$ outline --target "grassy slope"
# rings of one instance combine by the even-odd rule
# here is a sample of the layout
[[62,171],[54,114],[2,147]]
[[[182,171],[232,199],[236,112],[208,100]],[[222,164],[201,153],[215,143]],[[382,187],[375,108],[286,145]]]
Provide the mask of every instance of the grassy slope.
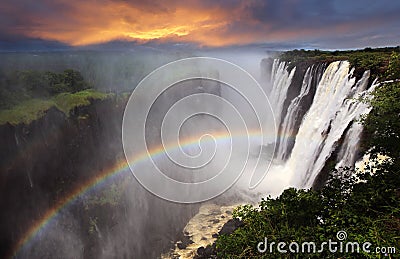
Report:
[[6,124],[7,122],[13,125],[16,125],[22,123],[28,124],[34,120],[40,118],[45,115],[46,111],[51,107],[55,107],[62,111],[68,116],[70,111],[76,107],[89,105],[91,102],[91,100],[102,100],[108,98],[113,95],[100,92],[93,90],[84,90],[79,92],[73,93],[62,93],[55,96],[49,99],[32,99],[22,102],[15,106],[10,109],[4,110],[0,110],[0,125]]

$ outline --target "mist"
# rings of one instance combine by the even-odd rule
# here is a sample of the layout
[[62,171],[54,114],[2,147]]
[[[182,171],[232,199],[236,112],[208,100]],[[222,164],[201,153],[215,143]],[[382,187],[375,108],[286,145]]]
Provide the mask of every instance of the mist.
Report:
[[[194,255],[197,248],[187,240],[198,239],[212,243],[215,238],[202,235],[203,227],[216,230],[228,219],[234,206],[245,203],[254,204],[262,198],[269,196],[275,197],[288,187],[309,188],[319,181],[328,160],[334,161],[343,166],[353,166],[362,128],[354,122],[361,114],[369,111],[365,105],[352,103],[358,96],[366,93],[369,73],[364,73],[359,81],[354,78],[348,62],[333,62],[329,66],[318,64],[307,67],[290,67],[288,63],[275,59],[278,53],[255,47],[214,49],[154,48],[140,46],[132,49],[116,50],[75,50],[52,52],[1,53],[0,70],[1,84],[9,89],[21,87],[11,83],[16,71],[48,71],[59,73],[68,69],[79,71],[85,81],[97,91],[114,94],[103,100],[92,100],[91,104],[76,107],[67,114],[52,106],[39,120],[26,124],[14,125],[8,124],[1,129],[7,140],[0,169],[10,172],[9,184],[2,189],[1,202],[7,213],[3,215],[2,240],[12,249],[1,253],[19,258],[172,258],[179,255],[186,258]],[[36,99],[48,98],[46,91]],[[182,239],[189,243],[181,249]],[[225,218],[214,225],[215,218]],[[201,217],[207,218],[207,223],[202,222]]]
[[[51,257],[74,258],[156,258],[174,248],[176,241],[182,238],[184,227],[198,211],[203,203],[184,204],[168,201],[153,194],[144,188],[132,174],[130,169],[125,167],[117,176],[113,176],[88,191],[80,194],[65,206],[61,207],[55,216],[48,219],[44,225],[21,246],[12,251],[16,258],[44,258]],[[18,71],[45,71],[60,72],[66,69],[73,69],[79,71],[87,82],[97,90],[116,93],[131,93],[140,81],[155,69],[172,61],[196,56],[211,57],[226,60],[242,68],[257,80],[261,81],[261,60],[269,55],[263,50],[236,48],[220,50],[202,49],[182,51],[138,47],[138,49],[111,51],[87,50],[52,52],[12,53],[1,53],[0,71],[3,76]],[[119,104],[117,110],[107,110],[107,106],[93,109],[94,114],[97,119],[96,125],[86,124],[93,129],[75,135],[65,135],[67,139],[83,138],[89,147],[86,151],[78,146],[80,159],[64,160],[62,166],[68,174],[61,177],[68,182],[62,183],[53,172],[42,171],[39,175],[37,166],[29,170],[29,176],[20,187],[29,206],[12,205],[9,213],[20,213],[27,216],[18,230],[8,229],[14,237],[12,243],[24,236],[31,222],[36,222],[61,199],[73,190],[73,186],[76,186],[115,164],[125,160],[121,142],[122,114],[124,107]],[[208,93],[223,98],[229,103],[236,107],[251,129],[258,125],[257,118],[247,100],[228,85],[211,80],[199,80],[177,83],[158,98],[151,109],[146,126],[146,140],[150,149],[161,144],[160,129],[165,115],[175,103],[192,95]],[[254,177],[251,160],[239,180],[223,194],[204,202],[229,205],[244,202],[256,202],[261,195],[280,192],[282,188],[277,186],[276,181],[282,181],[277,175],[261,185],[254,191],[249,190],[249,179]],[[168,157],[158,158],[156,164],[172,178],[189,182],[206,180],[215,176],[226,165],[222,162],[226,157],[229,146],[225,141],[219,141],[217,147],[217,153],[208,167],[201,168],[196,172],[182,168],[177,171],[176,166],[168,162]],[[216,134],[227,135],[226,126],[212,116],[198,115],[184,123],[179,132],[181,140],[201,137],[205,134],[212,136]],[[249,151],[252,156],[260,156],[261,163],[270,163],[271,154],[265,154],[265,148],[259,145],[259,139],[253,138]],[[209,110],[219,116],[230,118],[228,106],[208,104]],[[200,143],[204,155],[215,148],[215,141],[205,139]],[[198,145],[184,147],[185,154],[196,155],[200,150]],[[69,123],[67,118],[59,119],[53,128],[58,131]],[[38,141],[52,141],[47,137],[51,133],[42,132],[38,140],[26,138],[25,142]],[[51,187],[45,188],[49,175],[53,175],[55,186],[60,186],[61,190],[55,190]],[[248,155],[244,150],[233,154],[234,160],[239,161]],[[231,163],[230,170],[244,165]],[[196,109],[192,102],[186,109]],[[205,195],[213,189],[202,189]],[[199,107],[205,106],[200,100]],[[46,159],[52,159],[49,153]],[[54,165],[55,169],[61,165]]]

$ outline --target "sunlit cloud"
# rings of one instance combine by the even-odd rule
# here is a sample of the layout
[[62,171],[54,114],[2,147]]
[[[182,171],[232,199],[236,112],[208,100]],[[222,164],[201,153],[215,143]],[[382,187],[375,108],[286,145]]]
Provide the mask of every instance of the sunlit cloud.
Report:
[[[380,42],[387,34],[385,28],[400,25],[398,17],[399,4],[394,3],[390,4],[384,0],[381,5],[371,1],[374,9],[359,9],[357,4],[342,6],[343,1],[325,2],[310,0],[283,0],[278,3],[270,0],[224,1],[199,0],[169,1],[154,0],[150,1],[96,0],[79,1],[75,0],[62,0],[57,2],[46,0],[31,2],[27,0],[5,1],[0,4],[0,35],[18,35],[26,37],[57,41],[74,46],[81,46],[119,40],[132,41],[142,43],[153,41],[164,43],[174,42],[193,43],[203,46],[213,46],[240,45],[258,43],[301,42],[306,40],[311,41],[328,39],[335,35],[338,42],[342,34],[346,36],[360,34],[365,38],[374,35],[381,35]],[[392,41],[399,40],[400,35],[391,35]],[[359,36],[353,38],[355,42],[361,41]]]
[[[192,41],[198,43],[203,43],[193,35],[199,35],[214,34],[221,30],[223,26],[227,23],[228,15],[218,8],[213,10],[207,9],[185,7],[175,6],[168,10],[143,10],[129,3],[109,1],[97,6],[94,1],[87,1],[79,5],[79,8],[68,8],[62,15],[62,19],[54,19],[54,17],[39,17],[35,18],[38,24],[23,32],[27,36],[61,41],[73,45],[83,45],[99,43],[115,40],[133,40],[141,42],[163,39],[181,41]],[[209,45],[215,45],[211,41]]]

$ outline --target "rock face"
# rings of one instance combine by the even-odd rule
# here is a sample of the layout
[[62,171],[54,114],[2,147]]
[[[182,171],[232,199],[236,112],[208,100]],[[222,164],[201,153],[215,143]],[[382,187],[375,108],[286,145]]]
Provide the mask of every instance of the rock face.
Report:
[[[28,230],[46,216],[47,212],[85,183],[97,178],[100,174],[124,160],[121,138],[122,119],[125,106],[124,100],[110,98],[102,101],[94,101],[88,106],[76,108],[67,116],[55,108],[50,109],[43,117],[27,125],[0,125],[0,200],[0,259],[15,253],[15,245],[25,237]],[[17,258],[53,258],[57,257],[90,258],[157,258],[161,253],[169,250],[188,221],[197,211],[197,206],[171,203],[156,197],[140,186],[127,169],[120,177],[104,183],[99,188],[76,200],[50,223],[33,245],[22,251]],[[118,184],[115,193],[111,188],[114,181]],[[111,190],[108,196],[103,196],[103,190]],[[121,199],[114,202],[119,194]]]
[[262,82],[270,82],[271,80],[271,73],[267,72],[270,71],[272,71],[272,67],[273,65],[274,59],[270,57],[262,59],[262,60],[260,64],[261,76]]
[[[68,117],[62,112],[54,108],[49,109],[43,117],[27,125],[23,124],[14,126],[9,124],[0,125],[0,138],[2,142],[0,149],[0,207],[2,211],[0,215],[0,241],[2,245],[0,249],[0,257],[8,253],[7,249],[16,243],[32,222],[37,218],[58,199],[69,192],[73,187],[90,178],[100,170],[113,164],[122,154],[122,147],[120,139],[115,137],[121,134],[121,123],[124,106],[111,99],[100,101],[95,101],[89,106],[75,108]],[[95,160],[92,156],[98,156]]]

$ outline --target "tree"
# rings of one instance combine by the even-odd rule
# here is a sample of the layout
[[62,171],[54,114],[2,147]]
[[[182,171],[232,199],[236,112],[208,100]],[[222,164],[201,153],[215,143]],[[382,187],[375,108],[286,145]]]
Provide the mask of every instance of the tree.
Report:
[[[269,242],[288,242],[295,241],[299,243],[306,241],[325,242],[330,239],[335,239],[336,233],[345,230],[348,235],[346,240],[360,244],[367,242],[371,243],[374,247],[394,247],[397,252],[400,248],[399,238],[400,228],[400,161],[400,82],[384,83],[374,90],[371,98],[362,100],[372,106],[371,112],[362,119],[366,132],[365,145],[373,160],[379,154],[389,156],[389,159],[368,165],[362,173],[349,168],[345,168],[331,172],[330,177],[325,187],[321,191],[288,189],[275,199],[269,198],[262,200],[257,208],[247,205],[241,206],[235,211],[234,216],[240,218],[245,224],[230,235],[220,235],[216,242],[217,252],[220,258],[345,258],[375,258],[380,255],[365,252],[349,254],[343,253],[330,253],[326,250],[315,254],[301,254],[281,253],[275,249],[270,253],[260,253],[257,249],[257,244],[267,238]],[[390,66],[393,71],[397,71],[400,66],[396,62],[397,56],[392,54]]]
[[365,145],[370,148],[370,153],[375,158],[378,154],[385,155],[397,160],[400,156],[400,83],[398,82],[384,84],[375,89],[372,94],[372,98],[363,100],[370,104],[373,108],[369,114],[363,118],[363,122],[366,134],[366,141]]
[[68,69],[63,72],[63,83],[73,92],[75,92],[83,90],[88,88],[89,87],[87,83],[85,82],[83,77],[80,73],[80,72],[70,69]]
[[34,96],[36,97],[40,97],[47,96],[49,87],[50,87],[49,82],[43,72],[31,70],[26,70],[28,71],[22,71],[18,73],[18,78],[24,89],[29,92]]
[[400,57],[398,52],[393,51],[390,58],[387,71],[386,70],[386,75],[387,79],[392,80],[400,79]]

